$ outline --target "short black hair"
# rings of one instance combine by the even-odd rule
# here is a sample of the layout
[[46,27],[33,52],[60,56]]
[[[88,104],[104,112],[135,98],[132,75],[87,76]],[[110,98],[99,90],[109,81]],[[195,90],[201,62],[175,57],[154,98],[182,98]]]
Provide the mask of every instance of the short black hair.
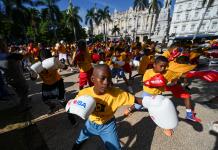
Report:
[[111,74],[110,67],[106,64],[96,64],[98,65],[94,66],[93,74],[92,74],[94,77],[96,70],[97,72],[102,69],[107,69],[110,74]]
[[86,41],[82,39],[80,40],[79,40],[77,45],[79,49],[84,50],[86,49]]
[[158,56],[155,60],[155,62],[153,63],[158,64],[160,62],[164,62],[168,63],[169,62],[167,58],[163,56]]
[[176,62],[180,64],[189,64],[190,62],[189,57],[185,56],[180,56],[176,58]]

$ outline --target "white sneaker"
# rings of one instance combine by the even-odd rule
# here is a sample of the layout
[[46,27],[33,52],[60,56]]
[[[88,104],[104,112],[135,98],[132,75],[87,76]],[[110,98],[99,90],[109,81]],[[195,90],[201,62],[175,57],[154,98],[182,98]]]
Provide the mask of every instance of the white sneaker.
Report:
[[128,86],[128,91],[131,93],[133,93],[133,88],[130,86]]
[[115,83],[118,83],[118,78],[115,78]]
[[212,129],[214,132],[218,133],[218,122],[214,123],[213,122]]

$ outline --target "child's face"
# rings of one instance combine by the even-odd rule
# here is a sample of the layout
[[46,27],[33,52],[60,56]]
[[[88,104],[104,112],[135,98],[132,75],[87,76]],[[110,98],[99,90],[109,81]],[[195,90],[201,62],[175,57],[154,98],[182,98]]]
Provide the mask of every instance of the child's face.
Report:
[[110,86],[111,84],[111,73],[109,68],[100,68],[102,69],[98,69],[93,72],[92,80],[94,84],[94,89],[97,95],[98,94],[104,94]]
[[159,61],[161,62],[155,63],[153,65],[154,71],[157,73],[162,73],[167,69],[165,68],[169,65],[167,64],[169,63],[165,62]]

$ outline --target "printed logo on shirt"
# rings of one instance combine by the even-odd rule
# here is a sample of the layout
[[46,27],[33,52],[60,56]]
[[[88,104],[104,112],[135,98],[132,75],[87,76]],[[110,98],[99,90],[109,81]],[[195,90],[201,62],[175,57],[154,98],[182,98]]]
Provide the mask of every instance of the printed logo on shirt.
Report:
[[98,103],[96,105],[95,111],[98,112],[105,112],[105,108],[106,106],[102,104]]

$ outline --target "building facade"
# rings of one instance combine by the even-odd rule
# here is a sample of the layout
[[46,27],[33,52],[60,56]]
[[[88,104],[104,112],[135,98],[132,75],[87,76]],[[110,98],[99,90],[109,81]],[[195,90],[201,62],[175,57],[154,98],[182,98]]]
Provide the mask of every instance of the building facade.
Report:
[[[162,42],[162,41],[165,37],[167,26],[167,9],[162,9],[157,17],[156,14],[149,14],[148,9],[146,9],[142,11],[136,11],[131,7],[126,11],[122,12],[118,12],[115,10],[113,14],[111,16],[112,22],[105,22],[107,23],[102,22],[99,26],[94,25],[94,32],[92,32],[96,35],[105,33],[104,32],[104,24],[105,26],[105,32],[107,36],[108,37],[114,39],[112,38],[124,37],[122,38],[128,37],[132,39],[132,40],[136,38],[134,37],[139,37],[141,42],[142,40],[143,42],[143,37],[146,36],[150,37],[152,40]],[[119,34],[115,33],[113,35],[112,30],[115,25],[120,28],[120,32]]]
[[176,0],[175,6],[174,7],[174,11],[171,23],[170,33],[169,34],[172,38],[183,37],[193,37],[195,34],[202,18],[203,14],[205,13],[205,17],[203,21],[199,32],[197,36],[218,36],[218,0],[215,0],[212,6],[210,7],[209,8],[207,12],[205,12],[208,0],[206,4],[202,8],[202,0]]

